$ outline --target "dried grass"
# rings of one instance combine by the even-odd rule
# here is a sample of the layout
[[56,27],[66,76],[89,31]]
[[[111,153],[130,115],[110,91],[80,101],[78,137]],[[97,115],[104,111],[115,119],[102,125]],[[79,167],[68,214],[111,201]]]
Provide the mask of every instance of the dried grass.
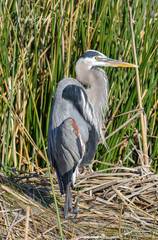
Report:
[[[76,188],[72,192],[75,203],[75,197],[79,196],[79,202],[78,206],[81,212],[73,220],[64,220],[63,215],[64,199],[61,198],[56,176],[53,173],[53,180],[58,202],[64,239],[158,239],[158,176],[152,172],[146,173],[142,167],[132,168],[118,167],[112,167],[112,173],[107,173],[104,171],[93,172],[86,168],[80,175],[76,184]],[[0,211],[0,231],[1,239],[25,239],[41,239],[60,239],[58,225],[55,208],[53,201],[49,177],[44,175],[22,173],[18,175],[13,171],[13,176],[8,179],[1,173],[1,178]]]

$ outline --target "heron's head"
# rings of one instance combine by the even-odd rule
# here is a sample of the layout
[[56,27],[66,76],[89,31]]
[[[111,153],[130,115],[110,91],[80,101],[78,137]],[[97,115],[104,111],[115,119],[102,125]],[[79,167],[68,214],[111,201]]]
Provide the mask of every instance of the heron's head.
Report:
[[125,62],[124,62],[109,58],[100,52],[95,50],[87,50],[77,61],[78,65],[81,64],[81,65],[83,64],[89,69],[95,66],[106,67],[127,67],[132,68],[137,67],[136,65]]
[[[95,72],[94,67],[128,67],[132,68],[137,67],[136,65],[120,61],[109,58],[103,54],[98,51],[94,50],[88,50],[81,56],[80,56],[76,62],[76,73],[78,81],[86,85],[87,83],[89,86],[93,79],[99,79],[101,72],[102,71],[96,71]],[[104,72],[105,73],[103,70],[102,73]],[[94,71],[91,71],[92,70]]]

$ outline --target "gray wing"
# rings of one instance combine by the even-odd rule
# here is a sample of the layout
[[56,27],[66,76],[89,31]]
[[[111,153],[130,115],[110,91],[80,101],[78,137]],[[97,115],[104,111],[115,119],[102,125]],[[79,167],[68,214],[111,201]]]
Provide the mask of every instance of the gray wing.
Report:
[[48,141],[48,149],[49,159],[53,160],[53,164],[58,176],[60,188],[60,190],[62,194],[65,192],[67,184],[71,181],[72,175],[79,163],[79,160],[83,158],[84,148],[83,144],[76,121],[73,119],[69,118],[64,121],[63,121],[61,125],[53,130],[51,134],[54,139]]
[[48,151],[49,159],[52,165],[56,170],[58,176],[61,193],[65,193],[65,188],[68,182],[71,181],[72,175],[81,159],[83,161],[82,165],[90,162],[94,156],[97,147],[98,141],[98,133],[93,123],[95,120],[92,107],[88,100],[87,96],[83,88],[79,83],[74,80],[70,79],[66,79],[60,82],[57,88],[53,102],[49,125],[48,140]]
[[93,113],[93,109],[90,103],[89,102],[86,94],[81,87],[74,85],[68,85],[63,91],[63,92],[62,96],[67,100],[71,101],[82,117],[83,118],[86,120],[88,131],[88,140],[85,145],[85,152],[82,160],[80,164],[80,166],[84,166],[86,164],[90,163],[90,162],[93,158],[97,148],[99,138],[99,134],[96,128],[96,123],[95,118]]

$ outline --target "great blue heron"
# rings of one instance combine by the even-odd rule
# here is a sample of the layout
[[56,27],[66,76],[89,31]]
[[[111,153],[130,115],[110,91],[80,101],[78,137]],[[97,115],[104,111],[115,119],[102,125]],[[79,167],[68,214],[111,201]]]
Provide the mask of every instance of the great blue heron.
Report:
[[64,212],[64,217],[68,220],[68,212],[73,210],[71,196],[71,187],[74,188],[75,180],[78,174],[78,167],[83,166],[90,163],[95,154],[100,136],[103,137],[102,128],[102,114],[104,109],[108,104],[108,88],[109,84],[106,72],[101,68],[97,67],[135,67],[135,65],[111,59],[99,52],[94,50],[88,50],[77,60],[75,70],[76,70],[77,80],[72,78],[65,78],[59,82],[53,101],[49,124],[48,135],[48,154],[51,165],[55,168],[57,175],[61,193],[62,195],[66,193]]

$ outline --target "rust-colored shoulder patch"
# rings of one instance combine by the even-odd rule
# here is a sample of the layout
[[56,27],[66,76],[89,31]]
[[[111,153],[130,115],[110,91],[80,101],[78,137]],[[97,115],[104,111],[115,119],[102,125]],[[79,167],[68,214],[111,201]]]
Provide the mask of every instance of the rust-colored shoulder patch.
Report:
[[73,132],[75,132],[76,136],[80,139],[82,151],[82,157],[84,155],[85,149],[85,145],[80,134],[78,126],[75,120],[73,118],[72,120],[71,118],[70,123],[73,129]]
[[71,119],[70,122],[73,129],[73,133],[75,131],[77,137],[80,138],[80,135],[78,126],[75,120],[73,119]]

